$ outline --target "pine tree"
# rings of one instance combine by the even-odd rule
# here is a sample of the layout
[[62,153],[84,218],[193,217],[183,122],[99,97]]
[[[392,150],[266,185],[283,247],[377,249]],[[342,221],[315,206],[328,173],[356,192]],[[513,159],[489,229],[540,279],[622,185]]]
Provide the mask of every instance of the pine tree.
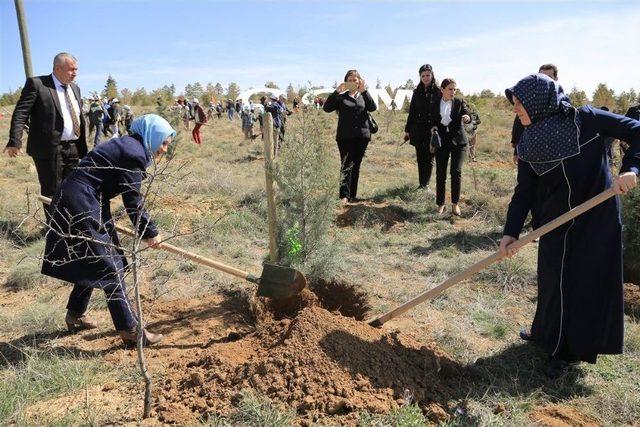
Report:
[[286,91],[287,100],[290,102],[297,96],[296,92],[291,83],[288,84]]
[[240,87],[234,82],[230,82],[227,91],[227,98],[235,101],[240,93]]
[[109,74],[106,82],[104,90],[102,92],[102,97],[105,97],[109,99],[116,98],[118,95],[117,85],[115,79]]
[[279,89],[278,85],[274,82],[272,81],[267,81],[264,86],[264,87],[269,88],[275,89]]
[[571,91],[567,96],[569,97],[571,104],[575,107],[580,107],[586,105],[589,101],[587,97],[585,92],[581,90],[579,90],[574,86]]
[[616,108],[616,101],[614,91],[608,87],[605,83],[600,83],[594,92],[593,97],[593,106],[598,107],[606,106],[610,111],[614,111]]

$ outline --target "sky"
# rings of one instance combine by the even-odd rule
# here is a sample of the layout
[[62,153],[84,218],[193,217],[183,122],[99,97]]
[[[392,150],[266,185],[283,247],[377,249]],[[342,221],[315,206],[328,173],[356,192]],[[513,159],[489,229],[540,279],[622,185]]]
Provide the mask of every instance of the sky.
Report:
[[[559,69],[559,81],[566,90],[576,87],[590,94],[601,81],[617,92],[631,88],[640,89],[640,1],[575,1],[571,0],[539,1],[299,1],[107,0],[23,0],[28,27],[34,75],[50,74],[54,55],[62,50],[72,53],[79,61],[78,83],[84,94],[102,90],[110,73],[116,81],[119,89],[154,88],[173,83],[180,93],[188,83],[238,83],[242,90],[263,86],[266,81],[275,81],[283,90],[290,82],[295,87],[311,84],[328,87],[341,80],[348,69],[356,68],[372,88],[378,80],[397,88],[410,78],[417,83],[419,65],[430,63],[438,79],[453,77],[464,94],[488,89],[500,93],[544,63],[555,63]],[[0,93],[23,86],[25,78],[14,0],[0,0]]]

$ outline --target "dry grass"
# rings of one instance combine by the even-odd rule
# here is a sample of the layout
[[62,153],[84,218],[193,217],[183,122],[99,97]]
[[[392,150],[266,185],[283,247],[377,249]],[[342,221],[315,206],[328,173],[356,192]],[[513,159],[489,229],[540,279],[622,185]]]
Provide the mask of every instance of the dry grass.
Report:
[[[360,206],[356,223],[348,226],[333,224],[329,233],[341,256],[332,275],[365,291],[370,297],[373,314],[384,312],[466,268],[496,249],[515,176],[509,141],[512,116],[509,110],[479,105],[483,123],[479,129],[478,161],[472,168],[466,163],[463,171],[462,218],[436,215],[434,195],[418,190],[414,148],[407,144],[400,146],[406,113],[374,113],[382,128],[368,149],[361,171],[360,197],[368,200]],[[544,363],[543,356],[518,341],[517,330],[530,324],[535,302],[535,247],[531,246],[512,260],[493,267],[389,324],[425,341],[435,341],[458,360],[473,367],[479,377],[467,384],[451,384],[467,396],[462,409],[447,425],[529,425],[528,411],[551,402],[568,405],[604,424],[630,424],[640,419],[640,328],[631,318],[626,321],[626,355],[601,358],[596,366],[582,366],[558,383],[548,383],[539,373]],[[243,141],[239,121],[214,120],[203,129],[203,146],[196,146],[185,133],[175,159],[189,175],[163,190],[151,214],[165,230],[173,226],[187,234],[176,237],[171,243],[253,272],[258,270],[267,252],[264,178],[261,141]],[[148,273],[149,298],[171,299],[184,296],[196,296],[240,285],[237,279],[165,255],[162,268]],[[38,192],[37,180],[29,158],[10,159],[0,158],[0,221],[19,222],[25,212],[25,191]],[[420,425],[422,415],[408,407],[381,420],[363,413],[363,425],[401,424],[399,420],[408,420],[406,425]],[[14,263],[25,251],[6,237],[1,241],[9,256],[0,260],[0,277],[3,283],[18,271]],[[2,313],[15,321],[2,332],[15,336],[25,335],[26,327],[18,312]],[[333,142],[336,119],[332,113],[321,137]],[[247,417],[271,410],[262,402],[246,400],[258,411],[244,411]],[[8,120],[0,121],[0,137],[7,139]],[[62,310],[61,301],[50,301],[51,311]],[[287,414],[268,413],[275,420],[286,420]],[[337,147],[333,161],[338,170]],[[450,402],[453,409],[462,403]],[[0,299],[9,291],[2,289]]]

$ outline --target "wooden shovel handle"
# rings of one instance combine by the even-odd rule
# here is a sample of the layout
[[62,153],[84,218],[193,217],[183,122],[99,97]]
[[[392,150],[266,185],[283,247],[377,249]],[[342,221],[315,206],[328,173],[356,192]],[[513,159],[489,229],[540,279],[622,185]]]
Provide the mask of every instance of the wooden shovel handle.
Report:
[[[449,288],[471,276],[503,258],[498,251],[493,254],[476,263],[467,269],[451,277],[441,284],[421,294],[396,308],[369,322],[370,325],[378,327],[390,320],[410,310],[425,301],[433,298],[440,294]],[[518,249],[560,226],[615,195],[615,190],[611,188],[588,200],[546,224],[534,230],[508,246],[511,249]]]
[[[246,272],[216,261],[188,251],[167,243],[159,243],[157,247],[164,250],[184,257],[197,263],[211,267],[218,270],[246,280],[254,281],[255,278]],[[134,237],[136,237],[135,231],[117,224],[115,226],[116,230],[124,234]],[[38,199],[44,203],[49,204],[51,203],[51,199],[44,196],[38,195]]]

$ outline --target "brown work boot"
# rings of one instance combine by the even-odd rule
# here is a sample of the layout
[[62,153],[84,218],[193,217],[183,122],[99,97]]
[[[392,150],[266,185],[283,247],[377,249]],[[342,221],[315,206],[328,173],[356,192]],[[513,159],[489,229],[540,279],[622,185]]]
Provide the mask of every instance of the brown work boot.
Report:
[[68,310],[65,318],[65,322],[69,331],[73,333],[73,332],[77,332],[82,330],[93,329],[97,328],[97,324],[89,319],[83,314],[79,314],[73,311]]
[[[137,329],[135,328],[131,330],[126,330],[118,331],[119,334],[126,348],[134,348],[137,344]],[[143,344],[145,347],[154,345],[161,341],[165,337],[161,334],[156,334],[149,332],[145,329],[143,331],[144,335]]]

